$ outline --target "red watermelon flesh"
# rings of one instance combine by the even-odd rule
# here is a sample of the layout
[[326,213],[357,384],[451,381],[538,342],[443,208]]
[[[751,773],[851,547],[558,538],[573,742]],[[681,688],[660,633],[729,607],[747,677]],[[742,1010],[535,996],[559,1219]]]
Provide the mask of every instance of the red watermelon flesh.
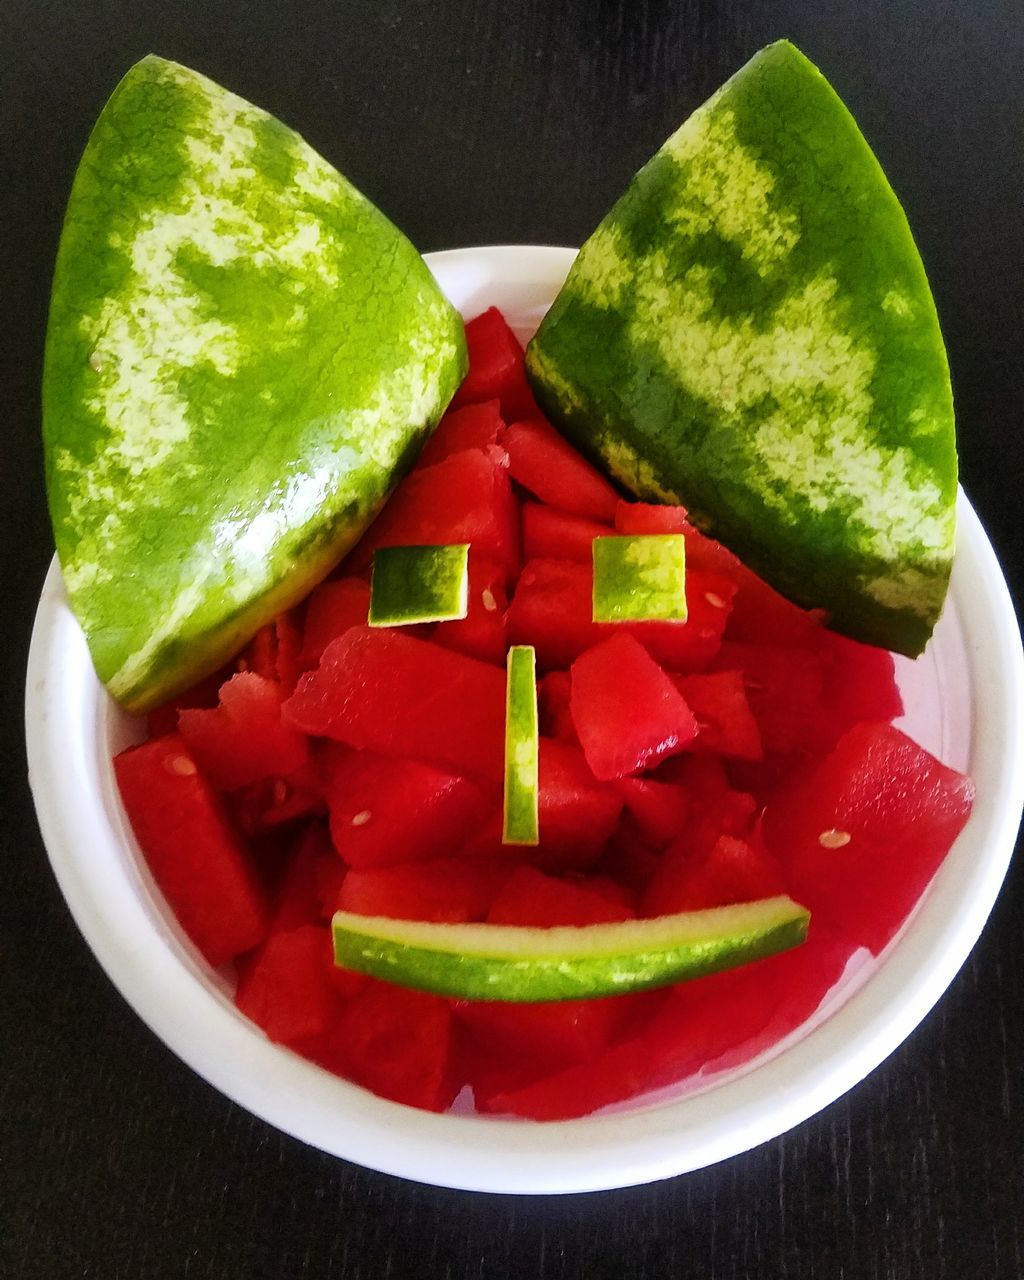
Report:
[[653,848],[662,848],[679,835],[684,825],[689,809],[688,793],[681,786],[646,777],[630,777],[616,780],[612,785],[622,798],[642,838]]
[[153,875],[179,922],[209,963],[217,967],[259,944],[266,934],[268,917],[265,896],[249,860],[247,849],[229,820],[223,805],[200,772],[184,741],[173,733],[132,748],[114,758],[114,768],[124,808]]
[[420,469],[436,464],[457,453],[472,449],[486,450],[490,446],[500,444],[505,428],[497,398],[480,403],[470,404],[448,411],[421,450],[416,466]]
[[756,721],[765,753],[786,753],[813,746],[821,718],[824,680],[821,659],[813,650],[725,641],[711,664],[714,671],[742,671],[748,703]]
[[725,670],[711,673],[694,673],[674,677],[674,682],[696,718],[700,729],[690,746],[695,751],[736,759],[761,760],[763,753],[758,723],[751,709],[742,672]]
[[538,709],[541,735],[575,744],[577,740],[575,726],[572,721],[570,708],[571,676],[568,671],[551,671],[538,681]]
[[610,635],[629,634],[636,638],[661,665],[674,672],[703,667],[718,651],[735,587],[729,579],[695,571],[687,573],[686,594],[689,614],[687,622],[595,623],[592,618],[593,566],[566,560],[532,560],[524,567],[508,615],[509,643],[531,643],[536,647],[538,667],[543,671],[568,668],[580,654]]
[[582,516],[568,514],[553,507],[528,501],[522,507],[523,550],[526,561],[537,558],[568,559],[592,565],[594,538],[611,534],[610,526]]
[[251,672],[243,672],[235,675],[221,687],[219,706],[212,709],[183,709],[179,715],[179,732],[205,775],[221,790],[231,790],[270,777],[281,777],[299,769],[308,762],[308,751],[305,737],[282,718],[283,691],[276,682]]
[[505,567],[498,562],[475,554],[471,548],[469,556],[466,618],[436,624],[430,637],[434,643],[505,668],[507,651],[506,620],[507,600]]
[[499,668],[394,630],[354,627],[326,648],[318,671],[305,673],[284,710],[286,721],[309,734],[326,736],[356,747],[415,759],[455,773],[502,782],[504,766],[505,674]]
[[452,1064],[452,1015],[449,1003],[440,997],[371,980],[344,1006],[327,1041],[327,1059],[334,1068],[381,1097],[430,1111],[443,1111],[451,1104],[460,1086]]
[[780,790],[766,808],[763,820],[764,841],[784,866],[794,896],[835,927],[877,953],[886,945],[919,899],[970,815],[975,791],[968,778],[944,766],[900,731],[884,723],[861,723],[844,735],[830,754],[805,777]]
[[635,639],[625,633],[612,636],[580,656],[572,666],[571,712],[585,758],[594,776],[601,780],[619,778],[656,764],[659,760],[682,749],[697,733],[697,723],[672,681]]
[[359,914],[452,923],[484,920],[493,900],[511,873],[512,865],[498,861],[447,858],[400,865],[349,871],[345,876],[336,904],[337,908]]
[[313,590],[307,602],[302,645],[300,652],[300,665],[303,670],[317,666],[327,645],[353,627],[367,625],[370,597],[370,586],[366,580],[357,577],[326,580]]
[[350,554],[345,565],[355,573],[365,572],[371,565],[373,553],[380,547],[396,546],[470,544],[480,556],[501,562],[510,574],[517,572],[520,560],[520,536],[518,507],[511,490],[506,455],[494,446],[487,451],[471,450],[455,453],[432,466],[413,471],[397,489],[371,527]]
[[325,963],[325,950],[329,942],[329,931],[322,925],[303,924],[295,928],[272,933],[240,976],[235,997],[237,1008],[264,1030],[270,1040],[292,1046],[300,1046],[305,1042],[326,1033],[340,1014],[342,1007]]
[[532,927],[581,926],[634,919],[637,913],[621,901],[615,902],[601,887],[589,888],[585,876],[570,880],[548,875],[532,867],[525,866],[515,869],[495,897],[486,916],[489,923]]
[[612,485],[598,472],[543,418],[537,417],[529,421],[517,421],[508,427],[503,442],[509,456],[509,469],[514,479],[542,502],[561,511],[606,524],[613,522],[619,497]]
[[505,421],[540,412],[526,378],[523,350],[499,309],[492,307],[468,322],[465,327],[469,361],[468,373],[452,401],[452,408],[498,397]]
[[440,857],[455,850],[483,820],[494,806],[494,799],[469,780],[412,760],[388,758],[366,750],[350,754],[336,765],[326,785],[332,839],[340,856],[352,868],[382,867]]

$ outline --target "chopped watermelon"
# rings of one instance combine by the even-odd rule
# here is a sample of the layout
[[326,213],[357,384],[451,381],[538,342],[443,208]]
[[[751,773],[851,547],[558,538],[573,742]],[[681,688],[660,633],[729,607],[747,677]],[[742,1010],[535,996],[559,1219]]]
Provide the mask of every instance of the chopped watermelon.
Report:
[[572,721],[570,708],[571,676],[567,671],[551,671],[538,682],[538,697],[541,733],[548,737],[573,743],[577,742],[575,726]]
[[693,847],[685,837],[667,850],[646,894],[644,904],[647,913],[653,915],[708,908],[758,900],[787,892],[784,872],[776,859],[755,840],[745,840],[735,836],[720,835],[710,848]]
[[[470,322],[471,377],[384,512],[346,562],[349,576],[325,580],[305,603],[261,630],[233,664],[151,715],[151,728],[182,729],[120,755],[114,765],[129,816],[168,904],[211,964],[238,958],[238,1006],[274,1039],[387,1097],[437,1111],[468,1082],[479,1111],[560,1120],[669,1084],[745,1063],[809,1018],[859,945],[882,948],[912,908],[971,809],[971,786],[885,723],[902,711],[892,655],[829,633],[816,612],[798,609],[690,523],[684,508],[625,501],[541,419],[524,380],[522,351],[497,311]],[[337,966],[326,925],[335,910],[448,923],[480,921],[527,926],[588,925],[757,900],[786,891],[814,912],[808,941],[792,952],[660,992],[544,1005],[455,1003],[390,986]],[[592,547],[613,530],[626,535],[683,534],[687,560],[687,622],[593,623]],[[467,617],[401,630],[367,627],[369,586],[363,574],[377,546],[470,543]],[[534,645],[539,661],[538,846],[503,845],[504,667],[509,643]],[[519,506],[510,477],[539,500],[522,504],[526,567],[520,572]]]
[[594,538],[608,535],[611,531],[609,526],[583,516],[572,515],[550,506],[528,501],[522,507],[522,520],[524,557],[528,560],[539,558],[567,559],[592,564]]
[[502,816],[499,810],[459,851],[462,858],[516,858],[553,871],[577,870],[588,867],[598,858],[605,843],[615,829],[622,809],[622,799],[613,788],[595,780],[578,746],[541,737],[539,755],[539,820],[540,842],[537,846],[512,846],[501,844]]
[[183,709],[179,715],[179,732],[204,774],[221,790],[231,790],[270,777],[283,777],[301,768],[309,760],[306,738],[282,718],[282,704],[286,695],[276,682],[251,672],[239,672],[221,687],[218,707],[211,709]]
[[506,422],[526,414],[540,413],[525,375],[524,354],[518,341],[499,310],[493,306],[467,323],[465,329],[469,360],[469,370],[452,402],[453,407],[498,397]]
[[359,869],[419,861],[442,856],[462,844],[493,807],[493,800],[471,781],[415,761],[384,757],[370,751],[358,751],[344,757],[334,768],[326,786],[332,839],[337,850],[348,866]]
[[597,471],[540,416],[531,420],[515,422],[507,428],[503,443],[509,457],[509,469],[514,479],[541,501],[559,510],[607,524],[613,520],[619,497],[612,485]]
[[821,659],[816,652],[806,649],[725,641],[711,664],[713,669],[742,672],[748,703],[757,723],[764,752],[790,752],[809,746],[814,742],[821,715],[824,679]]
[[543,671],[568,668],[579,655],[605,637],[619,632],[633,635],[660,664],[673,671],[685,671],[704,666],[717,653],[736,586],[726,577],[694,571],[687,574],[686,594],[689,619],[684,623],[668,622],[594,623],[593,618],[593,566],[570,561],[534,559],[524,566],[508,615],[508,631],[510,643],[531,643],[536,647],[538,665]]
[[632,919],[637,915],[627,904],[613,900],[603,888],[590,888],[582,876],[570,881],[548,875],[532,867],[524,866],[516,869],[505,883],[492,902],[486,918],[489,923],[511,925],[548,927],[568,925],[579,926]]
[[370,584],[364,579],[355,577],[327,580],[315,588],[308,599],[300,658],[300,666],[305,669],[317,666],[327,644],[355,626],[366,626],[368,618],[370,598]]
[[345,877],[337,901],[337,909],[359,914],[452,923],[484,919],[494,898],[511,873],[511,865],[499,861],[444,858],[427,861],[349,871]]
[[431,638],[435,643],[504,668],[507,650],[506,625],[507,596],[505,568],[498,562],[476,554],[470,549],[467,615],[461,619],[439,623],[432,631]]
[[328,1039],[327,1054],[330,1065],[381,1097],[430,1111],[443,1111],[451,1104],[461,1084],[452,1071],[452,1014],[448,1002],[439,997],[370,980],[344,1007]]
[[571,712],[585,757],[594,776],[605,781],[637,772],[682,749],[699,731],[694,717],[672,681],[633,637],[625,633],[611,636],[578,658],[572,668]]
[[470,544],[479,555],[502,562],[510,574],[518,570],[520,558],[520,535],[517,505],[510,486],[506,455],[494,446],[486,451],[474,449],[453,454],[434,465],[413,471],[397,489],[373,525],[345,562],[351,572],[362,573],[370,566],[374,552],[381,547],[400,546]]
[[305,673],[284,709],[285,720],[306,733],[331,737],[350,746],[405,756],[455,772],[499,782],[503,779],[505,676],[498,668],[397,631],[356,627],[327,646],[318,671]]
[[235,669],[240,672],[251,672],[277,682],[286,694],[293,690],[300,671],[300,652],[302,645],[302,631],[294,611],[286,611],[260,630],[235,661]]
[[699,725],[699,732],[691,744],[693,750],[742,760],[760,760],[763,755],[760,731],[748,699],[743,672],[724,670],[712,673],[697,673],[674,677],[674,682],[693,713]]
[[679,835],[684,825],[689,808],[689,796],[682,786],[646,777],[625,777],[614,781],[613,786],[621,797],[642,838],[652,846],[658,848],[663,847]]
[[883,723],[862,723],[849,730],[814,771],[777,794],[763,813],[764,840],[784,866],[793,895],[822,918],[877,953],[891,939],[926,888],[970,814],[975,790],[968,779],[943,765],[899,730]]
[[298,1046],[329,1031],[342,1008],[325,963],[325,950],[329,943],[328,930],[322,925],[304,924],[294,928],[272,933],[240,975],[235,998],[237,1008],[263,1029],[271,1040],[291,1046]]
[[428,439],[417,460],[417,467],[421,469],[442,461],[454,454],[471,449],[486,449],[490,446],[499,444],[505,428],[499,400],[494,399],[479,403],[469,404],[446,413],[432,435]]
[[305,827],[293,843],[290,855],[272,892],[270,929],[272,933],[295,929],[303,925],[320,923],[324,917],[318,889],[320,880],[318,869],[322,862],[337,866],[339,861],[327,831],[321,823],[315,822]]
[[181,738],[172,733],[124,751],[114,758],[114,768],[124,808],[155,880],[186,933],[211,965],[218,966],[258,945],[266,935],[268,914],[265,898],[242,841]]

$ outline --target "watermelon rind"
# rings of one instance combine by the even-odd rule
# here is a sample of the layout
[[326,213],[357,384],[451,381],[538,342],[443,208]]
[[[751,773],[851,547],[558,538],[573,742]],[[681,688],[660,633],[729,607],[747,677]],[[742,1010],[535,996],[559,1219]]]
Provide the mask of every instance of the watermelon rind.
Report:
[[805,940],[810,914],[787,896],[780,896],[755,902],[625,922],[546,928],[481,924],[451,924],[362,916],[340,910],[332,921],[335,961],[342,967],[401,985],[453,997],[525,1003],[601,997],[658,987],[728,969],[797,946]]
[[592,614],[594,622],[613,622],[655,620],[685,622],[688,614],[685,592],[685,540],[682,534],[597,536],[592,543],[593,575]]
[[451,544],[389,547],[378,549],[374,552],[368,620],[369,626],[394,626],[462,619],[468,615],[468,566],[469,544]]
[[694,523],[718,537],[794,602],[824,609],[835,630],[912,656],[922,651],[943,608],[954,549],[957,472],[953,406],[946,355],[931,292],[906,217],[878,162],[846,107],[816,67],[789,42],[781,40],[758,53],[681,126],[641,171],[585,244],[527,352],[528,374],[541,405],[561,430],[628,490],[647,500],[686,504]]
[[507,655],[503,822],[502,842],[511,845],[537,845],[539,841],[539,732],[536,678],[536,654],[533,645],[515,645],[510,648]]
[[71,606],[85,632],[97,671],[113,695],[131,710],[147,710],[218,667],[271,618],[300,599],[360,536],[439,418],[467,368],[463,325],[413,246],[365,197],[285,124],[186,67],[151,55],[131,68],[112,94],[92,131],[73,184],[55,267],[43,374],[43,426],[49,508]]

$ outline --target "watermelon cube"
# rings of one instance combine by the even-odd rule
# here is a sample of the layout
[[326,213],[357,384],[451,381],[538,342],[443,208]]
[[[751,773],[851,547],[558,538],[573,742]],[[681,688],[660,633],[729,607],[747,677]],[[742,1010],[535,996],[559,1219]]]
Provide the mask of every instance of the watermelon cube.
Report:
[[762,826],[766,844],[783,865],[794,896],[835,928],[878,953],[890,940],[920,897],[970,815],[975,791],[969,779],[942,764],[896,728],[883,723],[861,723],[850,729],[813,771],[779,791],[765,809]]
[[465,329],[470,369],[452,401],[453,408],[498,397],[506,422],[527,414],[539,412],[525,375],[523,350],[501,313],[495,306],[466,323]]
[[503,779],[505,675],[499,668],[394,630],[362,627],[352,628],[326,648],[318,671],[305,673],[283,710],[287,721],[305,733],[330,737],[354,747],[415,759],[450,772],[500,783]]
[[420,469],[436,464],[457,453],[472,449],[486,450],[490,446],[499,444],[504,433],[505,425],[500,412],[500,403],[496,398],[479,403],[470,404],[448,411],[421,450],[416,466]]
[[527,1060],[531,1075],[539,1076],[559,1067],[592,1059],[604,1050],[622,1014],[622,1000],[618,996],[600,999],[563,1001],[521,1005],[506,1002],[460,1001],[453,1004],[456,1021],[472,1035],[478,1054],[482,1049],[499,1062]]
[[237,1007],[275,1042],[295,1047],[326,1033],[340,1014],[342,1005],[329,977],[325,956],[330,931],[322,925],[304,924],[295,928],[272,933],[254,957],[244,966],[239,978],[235,999]]
[[617,633],[586,652],[572,665],[571,713],[587,763],[596,778],[606,780],[635,773],[684,748],[698,731],[696,720],[670,678],[631,635]]
[[326,784],[332,838],[337,851],[351,868],[379,867],[440,857],[458,848],[494,807],[494,798],[468,780],[415,761],[385,757],[367,750],[347,754],[334,768]]
[[813,744],[822,715],[823,671],[821,659],[815,650],[725,641],[711,663],[712,670],[742,671],[747,700],[757,722],[764,753],[786,753],[800,750]]
[[538,682],[538,703],[541,735],[576,744],[576,732],[570,713],[571,674],[566,671],[551,671]]
[[689,808],[688,794],[682,786],[646,777],[628,777],[618,779],[612,784],[623,800],[627,811],[632,818],[641,837],[651,848],[662,848],[678,836],[683,829]]
[[300,652],[302,645],[302,631],[297,618],[297,611],[290,610],[279,614],[276,619],[262,628],[235,661],[235,669],[240,672],[251,672],[277,682],[286,695],[293,690],[300,671]]
[[593,565],[570,561],[536,559],[525,565],[508,613],[509,642],[534,644],[541,670],[565,669],[585,650],[611,634],[626,633],[635,637],[660,664],[673,671],[689,670],[706,664],[717,653],[735,590],[733,582],[719,575],[688,571],[686,585],[688,617],[685,623],[671,622],[594,623],[593,618]]
[[246,848],[181,737],[172,733],[124,751],[114,758],[114,770],[125,810],[155,880],[186,933],[211,965],[218,966],[258,945],[266,935],[268,918],[266,901]]
[[305,737],[282,718],[281,707],[286,695],[275,681],[251,672],[239,672],[221,687],[219,706],[212,709],[183,709],[179,715],[179,733],[206,777],[220,790],[231,790],[270,777],[281,777],[301,768],[309,761]]
[[748,699],[743,673],[736,670],[724,670],[711,673],[696,673],[674,677],[674,682],[693,713],[699,725],[699,732],[691,745],[693,750],[742,760],[760,760],[763,755],[760,731]]
[[345,877],[336,903],[337,909],[359,914],[452,923],[484,920],[494,898],[511,873],[511,865],[499,861],[450,858],[349,871]]
[[435,643],[504,668],[507,654],[506,620],[507,600],[505,567],[498,562],[479,555],[471,547],[469,555],[469,577],[467,597],[467,613],[464,618],[440,623],[432,630],[431,640]]
[[461,1086],[451,1064],[453,1021],[449,1003],[437,996],[369,980],[344,1007],[327,1041],[327,1060],[334,1068],[381,1097],[430,1111],[443,1111],[450,1105]]
[[364,578],[346,577],[322,582],[308,597],[302,643],[299,658],[301,668],[306,669],[317,666],[328,644],[354,626],[366,626],[368,619],[371,586]]
[[592,564],[594,538],[608,535],[611,531],[609,526],[583,516],[571,515],[554,507],[528,501],[522,507],[522,520],[524,557],[528,560],[542,558],[574,560],[586,564]]
[[429,467],[416,470],[405,479],[345,562],[348,569],[356,574],[367,571],[377,548],[395,546],[470,544],[480,556],[501,562],[510,574],[518,570],[520,559],[520,538],[518,508],[510,486],[506,454],[493,447],[486,451],[475,449],[456,453]]
[[613,520],[619,499],[616,490],[549,424],[539,416],[529,421],[514,421],[507,429],[503,443],[509,457],[509,469],[514,479],[542,502],[559,510],[607,524]]
[[644,901],[644,911],[650,915],[660,915],[753,901],[787,892],[785,875],[778,861],[764,849],[760,842],[723,834],[708,848],[693,847],[685,836],[667,850],[648,888]]
[[637,913],[625,903],[610,896],[604,886],[590,888],[585,877],[578,877],[571,880],[554,877],[529,866],[516,868],[495,896],[487,915],[487,922],[495,924],[544,927],[565,926],[580,926],[633,919]]

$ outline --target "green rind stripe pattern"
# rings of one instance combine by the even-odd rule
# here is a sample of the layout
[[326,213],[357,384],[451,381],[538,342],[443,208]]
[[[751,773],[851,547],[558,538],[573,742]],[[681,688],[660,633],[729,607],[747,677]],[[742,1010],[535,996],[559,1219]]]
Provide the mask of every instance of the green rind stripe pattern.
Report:
[[658,987],[735,967],[799,945],[805,939],[810,914],[786,896],[752,903],[615,924],[543,929],[479,924],[438,924],[336,913],[332,921],[336,964],[403,986],[459,998],[527,1003],[599,997]]
[[539,841],[539,737],[535,650],[533,646],[521,645],[510,647],[507,658],[504,795],[503,800],[503,843],[514,845],[537,845]]
[[852,117],[819,71],[785,40],[765,48],[692,115],[643,169],[584,246],[527,353],[528,371],[539,400],[565,434],[632,492],[650,500],[685,503],[700,522],[797,603],[827,608],[832,626],[854,637],[913,655],[922,650],[942,609],[953,554],[957,470],[952,399],[946,357],[931,294],[904,212]]
[[391,626],[465,619],[468,609],[468,563],[469,543],[463,544],[408,546],[380,548],[374,553],[368,621],[371,626]]
[[99,116],[74,181],[55,268],[43,377],[43,422],[49,504],[70,602],[85,631],[98,673],[118,699],[133,711],[151,707],[220,665],[264,623],[300,598],[360,536],[441,415],[467,368],[463,327],[416,250],[384,216],[298,136],[273,117],[182,66],[150,56],[128,71]]
[[660,535],[628,535],[595,537],[592,546],[593,571],[592,614],[594,621],[615,622],[653,620],[685,622],[688,615],[685,587],[685,538],[680,534]]

